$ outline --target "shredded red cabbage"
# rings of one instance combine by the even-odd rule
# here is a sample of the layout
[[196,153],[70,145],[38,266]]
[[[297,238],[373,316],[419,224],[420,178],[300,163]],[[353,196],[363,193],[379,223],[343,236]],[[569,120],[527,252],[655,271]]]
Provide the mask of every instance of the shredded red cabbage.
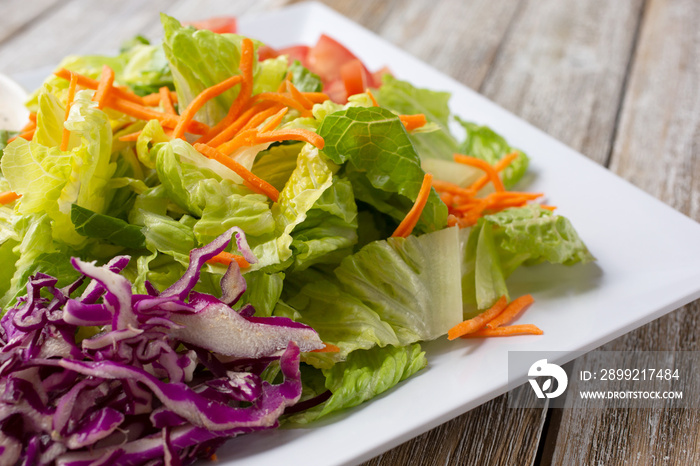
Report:
[[[230,436],[276,427],[279,416],[301,396],[299,352],[322,348],[323,344],[312,329],[287,319],[251,317],[254,310],[249,304],[236,313],[231,307],[245,291],[245,281],[234,261],[222,279],[222,299],[193,291],[205,261],[224,250],[235,233],[239,250],[249,262],[255,262],[242,231],[233,228],[207,246],[192,251],[187,271],[173,286],[160,293],[148,284],[148,294],[133,294],[131,283],[120,273],[130,260],[123,255],[102,266],[72,258],[72,265],[84,275],[77,283],[57,289],[57,279],[43,274],[30,277],[26,295],[0,319],[0,464],[56,464],[70,466],[101,464],[186,464],[211,455]],[[276,384],[263,380],[263,372],[272,362],[279,362],[283,382]],[[103,332],[78,343],[76,336],[79,326],[102,326]],[[91,280],[80,296],[73,297],[85,279]]]

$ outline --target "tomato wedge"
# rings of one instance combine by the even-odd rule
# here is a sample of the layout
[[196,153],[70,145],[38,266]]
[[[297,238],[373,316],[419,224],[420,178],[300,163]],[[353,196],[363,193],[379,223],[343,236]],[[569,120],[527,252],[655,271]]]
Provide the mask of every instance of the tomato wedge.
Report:
[[206,29],[219,34],[228,33],[237,33],[237,22],[235,17],[215,17],[204,20],[184,23],[186,25],[194,26],[197,29]]
[[372,77],[359,59],[354,59],[342,65],[340,69],[342,80],[348,97],[349,96],[365,92],[367,88],[373,85]]
[[322,34],[315,46],[310,49],[308,55],[308,66],[311,71],[319,75],[324,83],[330,83],[341,78],[341,74],[340,67],[346,63],[358,58],[342,45],[333,39],[324,34]]

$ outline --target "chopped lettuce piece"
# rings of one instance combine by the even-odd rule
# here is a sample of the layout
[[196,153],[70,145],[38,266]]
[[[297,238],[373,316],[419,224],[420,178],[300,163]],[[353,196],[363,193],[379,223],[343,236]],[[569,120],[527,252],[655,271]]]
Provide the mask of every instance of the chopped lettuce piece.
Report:
[[510,146],[504,138],[486,126],[481,126],[474,123],[465,121],[457,117],[457,121],[463,126],[466,132],[466,138],[459,148],[459,152],[465,154],[482,159],[493,165],[506,155],[514,152],[518,152],[518,157],[509,164],[500,175],[505,187],[509,188],[516,184],[524,175],[527,170],[529,163],[529,159],[525,153]]
[[323,370],[323,374],[326,378],[325,387],[333,393],[328,400],[317,406],[290,417],[289,421],[299,424],[306,424],[331,413],[358,405],[388,390],[427,366],[427,359],[419,344],[414,344],[407,346],[389,346],[382,348],[377,347],[367,350],[358,350],[349,355],[346,361],[336,364],[332,368]]
[[[420,165],[420,159],[416,153],[401,122],[396,115],[385,109],[378,107],[352,107],[329,115],[323,121],[318,131],[325,141],[324,153],[336,163],[341,164],[347,162],[346,171],[353,185],[356,197],[360,200],[391,216],[398,222],[403,219],[415,200],[419,191],[425,174]],[[433,231],[445,227],[447,218],[447,208],[433,189],[416,228],[419,232]]]
[[78,233],[84,236],[103,240],[108,243],[129,248],[140,248],[144,246],[145,242],[145,238],[139,227],[128,223],[123,220],[103,214],[99,214],[75,204],[71,208],[71,220],[75,227]]

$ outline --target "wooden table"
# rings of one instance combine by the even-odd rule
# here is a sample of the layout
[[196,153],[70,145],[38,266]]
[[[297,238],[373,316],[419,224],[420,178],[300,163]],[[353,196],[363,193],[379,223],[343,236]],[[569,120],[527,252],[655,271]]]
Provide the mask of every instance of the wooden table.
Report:
[[[700,221],[700,71],[700,2],[693,0],[420,0],[394,1],[329,0],[324,3],[480,93],[690,217]],[[512,391],[374,459],[367,465],[562,464],[700,464],[700,417],[697,410],[525,409],[508,409],[507,401]],[[66,53],[111,52],[125,39],[139,33],[155,38],[159,37],[159,10],[184,19],[199,19],[214,15],[237,15],[275,9],[289,3],[283,0],[210,1],[130,0],[99,2],[83,0],[2,0],[0,7],[0,73],[13,74],[58,62]],[[697,301],[604,346],[608,349],[700,351],[700,312]]]

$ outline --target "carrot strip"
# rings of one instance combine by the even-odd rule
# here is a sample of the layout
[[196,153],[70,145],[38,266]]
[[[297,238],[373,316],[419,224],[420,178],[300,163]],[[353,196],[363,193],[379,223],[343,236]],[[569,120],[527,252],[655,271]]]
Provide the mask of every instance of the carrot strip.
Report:
[[515,325],[495,328],[493,329],[483,329],[461,336],[461,338],[497,337],[513,336],[518,335],[542,335],[543,331],[536,326],[531,324],[524,324],[520,325]]
[[159,103],[163,111],[168,114],[177,115],[176,111],[173,104],[172,95],[169,89],[165,85],[159,89],[159,97],[160,95]]
[[195,142],[202,143],[207,143],[220,132],[235,121],[248,102],[252,93],[253,83],[253,61],[255,52],[253,42],[248,38],[243,38],[241,45],[241,57],[239,67],[243,79],[238,95],[229,109],[227,115]]
[[[115,98],[112,95],[107,101],[106,106],[138,119],[147,120],[155,119],[159,120],[164,127],[173,128],[178,124],[179,118],[175,115],[165,113],[154,110],[148,107],[142,106],[126,100]],[[187,132],[194,134],[203,134],[210,128],[205,124],[194,120],[189,122],[187,128]]]
[[[272,117],[261,129],[262,132],[272,131],[279,125],[288,111],[288,107],[284,107],[275,113]],[[274,110],[274,107],[269,110]]]
[[452,227],[457,225],[459,224],[459,220],[455,215],[451,214],[449,214],[447,220],[447,225],[448,227]]
[[[77,74],[71,72],[70,82],[69,87],[68,97],[65,110],[64,122],[68,119],[70,111],[73,101],[75,97],[76,89],[78,82],[78,78]],[[66,151],[69,143],[70,132],[64,125],[60,147],[60,151]]]
[[328,343],[324,342],[324,348],[309,351],[311,352],[326,353],[336,353],[340,351],[340,349],[338,346]]
[[302,95],[306,98],[313,103],[321,103],[325,101],[329,100],[329,96],[327,94],[320,92],[302,92]]
[[295,87],[291,81],[287,80],[287,87],[292,97],[304,107],[304,108],[309,109],[313,108],[314,103],[307,98]]
[[253,128],[257,128],[261,124],[267,119],[273,116],[275,116],[280,109],[283,109],[285,112],[289,109],[286,107],[282,107],[278,104],[273,103],[270,107],[252,116],[245,124],[240,130],[245,130]]
[[0,205],[5,205],[10,203],[13,202],[21,197],[21,195],[16,193],[12,191],[6,191],[8,192],[4,192],[0,193]]
[[433,187],[438,191],[442,191],[450,193],[456,195],[460,195],[468,198],[473,197],[476,193],[470,189],[464,188],[452,183],[436,179],[433,182]]
[[[493,167],[496,172],[500,172],[504,170],[514,159],[518,157],[518,152],[513,152],[508,154],[498,161]],[[472,184],[469,188],[477,192],[483,188],[487,184],[490,179],[488,175],[484,175]]]
[[529,294],[517,298],[507,305],[503,312],[487,323],[485,327],[488,329],[493,329],[509,323],[513,320],[520,314],[527,310],[534,302],[534,298]]
[[379,106],[373,94],[369,88],[367,88],[365,92],[367,93],[374,107],[378,107]]
[[[64,79],[70,80],[72,75],[76,75],[78,80],[77,84],[82,87],[95,90],[99,87],[99,82],[86,76],[76,73],[74,73],[64,68],[62,68],[54,72],[54,75]],[[112,92],[113,96],[133,102],[142,105],[144,104],[143,99],[127,89],[122,87],[114,87]]]
[[459,154],[454,154],[454,160],[457,162],[472,166],[483,170],[488,176],[497,191],[504,191],[505,189],[500,179],[496,170],[486,161],[477,158]]
[[192,100],[180,117],[179,121],[174,130],[173,137],[183,139],[185,133],[185,129],[190,121],[194,118],[195,114],[210,100],[218,96],[224,92],[230,89],[237,84],[241,83],[244,78],[240,74],[229,78],[219,83],[204,90]]
[[[142,104],[146,106],[156,106],[160,104],[162,97],[159,89],[159,92],[146,95],[142,97]],[[170,91],[170,101],[177,104],[178,100],[177,93],[174,91]]]
[[423,181],[415,202],[413,206],[405,217],[401,222],[393,233],[391,237],[406,237],[410,235],[417,223],[428,200],[432,186],[432,175],[428,173],[425,173]]
[[540,204],[540,207],[544,209],[551,210],[549,211],[553,211],[558,207],[550,205]]
[[97,89],[93,97],[92,101],[97,102],[98,104],[97,108],[102,109],[107,96],[113,86],[113,84],[115,77],[114,71],[108,65],[103,65],[103,67],[100,81],[99,81]]
[[316,133],[312,131],[300,128],[292,128],[259,133],[255,141],[261,143],[291,140],[307,142],[313,145],[319,149],[323,149],[324,145],[324,139]]
[[271,102],[266,102],[264,103],[256,104],[245,110],[238,118],[209,141],[208,146],[217,147],[234,137],[254,116],[276,105]]
[[30,131],[35,129],[36,127],[36,117],[32,122],[31,118],[30,120],[20,131],[20,133],[22,133]]
[[502,296],[493,306],[475,317],[464,321],[448,330],[448,339],[453,340],[464,335],[475,332],[483,328],[485,324],[500,314],[507,307],[507,300],[505,296]]
[[233,261],[237,262],[240,268],[246,268],[250,266],[250,265],[245,258],[239,255],[232,254],[224,251],[216,255],[210,259],[206,261],[206,263],[213,264],[220,264],[228,266]]
[[277,102],[297,110],[305,117],[309,117],[313,116],[310,110],[309,110],[296,100],[288,95],[284,94],[267,92],[263,93],[257,94],[253,97],[256,102],[265,100],[270,101]]
[[399,117],[407,132],[409,132],[414,130],[423,126],[428,122],[424,114],[416,114],[414,115],[400,115]]
[[22,138],[28,141],[32,140],[36,130],[36,128],[29,130],[21,133],[13,137],[8,140],[8,144],[12,142],[16,139],[18,138]]
[[194,148],[207,157],[215,160],[229,168],[243,178],[246,185],[254,191],[265,195],[276,203],[280,195],[277,189],[265,181],[255,175],[240,164],[216,149],[204,144],[195,144]]

